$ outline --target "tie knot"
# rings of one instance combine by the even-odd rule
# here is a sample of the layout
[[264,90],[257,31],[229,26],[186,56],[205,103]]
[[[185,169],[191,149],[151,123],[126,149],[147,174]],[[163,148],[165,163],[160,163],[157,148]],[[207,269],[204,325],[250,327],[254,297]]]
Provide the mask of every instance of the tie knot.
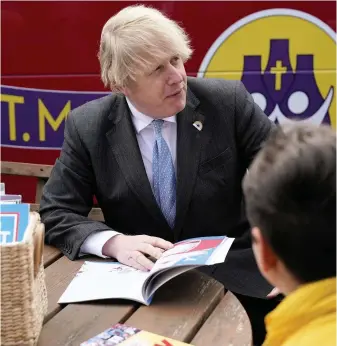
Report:
[[155,132],[156,135],[160,135],[162,130],[162,125],[163,127],[164,120],[160,119],[155,119],[157,120],[153,120],[152,122]]

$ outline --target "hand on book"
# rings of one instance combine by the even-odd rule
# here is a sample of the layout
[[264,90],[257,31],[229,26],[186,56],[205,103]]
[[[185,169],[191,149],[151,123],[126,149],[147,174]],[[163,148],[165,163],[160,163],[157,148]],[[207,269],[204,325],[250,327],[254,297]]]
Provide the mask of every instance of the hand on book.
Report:
[[103,247],[102,251],[103,255],[117,259],[120,263],[131,266],[131,267],[145,271],[151,270],[154,264],[148,257],[152,257],[155,259],[159,259],[164,251],[173,247],[173,244],[160,238],[143,235],[132,236],[120,235],[116,235],[108,240]]

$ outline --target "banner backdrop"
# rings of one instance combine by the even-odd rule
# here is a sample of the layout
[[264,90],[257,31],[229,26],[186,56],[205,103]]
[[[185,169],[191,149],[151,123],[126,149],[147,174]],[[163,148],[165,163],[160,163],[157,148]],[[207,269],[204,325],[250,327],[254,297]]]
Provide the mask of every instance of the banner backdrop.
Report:
[[3,85],[1,88],[1,145],[7,147],[43,149],[60,149],[64,138],[64,123],[69,111],[87,102],[107,95],[109,93],[79,92],[50,90],[30,89]]

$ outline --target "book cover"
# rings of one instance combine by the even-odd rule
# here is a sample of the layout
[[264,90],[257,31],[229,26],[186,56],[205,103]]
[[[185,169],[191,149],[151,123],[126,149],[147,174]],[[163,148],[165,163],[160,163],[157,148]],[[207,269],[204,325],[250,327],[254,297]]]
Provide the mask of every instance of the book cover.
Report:
[[[215,236],[213,237],[207,237],[186,239],[175,244],[173,248],[168,250],[164,252],[162,256],[156,263],[153,270],[157,270],[170,267],[184,265],[201,265],[214,264],[208,262],[213,259],[214,259],[215,253],[218,248],[222,243],[227,242],[228,246],[228,250],[231,245],[233,239],[222,236]],[[224,255],[222,260],[224,262]],[[225,252],[223,250],[223,255]]]
[[190,345],[185,343],[139,329],[123,324],[118,323],[99,334],[80,344],[80,346],[96,346],[111,345],[134,346],[179,346]]
[[25,232],[27,228],[29,221],[30,204],[0,204],[0,244],[5,244],[17,242],[22,242],[24,239]]

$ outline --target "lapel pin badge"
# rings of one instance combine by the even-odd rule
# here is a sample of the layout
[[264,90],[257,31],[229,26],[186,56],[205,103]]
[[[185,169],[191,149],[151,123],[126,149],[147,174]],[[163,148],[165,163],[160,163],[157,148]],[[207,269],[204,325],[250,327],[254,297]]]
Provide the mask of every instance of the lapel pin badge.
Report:
[[199,121],[195,121],[193,124],[194,127],[199,131],[201,131],[203,127],[203,124]]

